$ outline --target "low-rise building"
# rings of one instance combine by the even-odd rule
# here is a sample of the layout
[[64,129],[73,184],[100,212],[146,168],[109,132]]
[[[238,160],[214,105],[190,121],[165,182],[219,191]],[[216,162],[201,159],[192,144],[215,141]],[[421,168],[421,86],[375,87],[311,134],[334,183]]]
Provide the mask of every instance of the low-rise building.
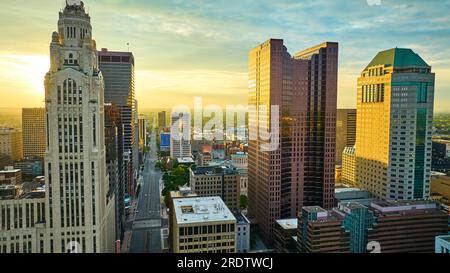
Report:
[[201,197],[220,196],[225,203],[231,210],[235,211],[240,209],[240,199],[241,175],[237,169],[229,166],[222,165],[220,166],[207,166],[199,167],[190,170],[190,184],[193,191]]
[[441,253],[450,254],[450,235],[446,235],[444,236],[437,236],[435,242],[435,253]]
[[17,161],[12,165],[14,165],[14,169],[18,169],[21,170],[24,175],[38,176],[42,176],[44,174],[43,165],[43,161],[40,159],[29,159],[27,160]]
[[247,218],[246,216],[241,213],[235,213],[234,215],[236,219],[237,223],[237,232],[236,230],[237,236],[237,242],[236,240],[237,248],[237,252],[240,253],[246,253],[250,251],[250,222]]
[[318,206],[305,206],[302,210],[298,217],[297,244],[297,250],[301,253],[349,253],[350,251],[349,232],[345,231],[343,224],[344,216],[332,210],[326,210]]
[[408,200],[406,201],[391,201],[385,202],[383,201],[373,202],[370,208],[373,212],[375,216],[375,222],[372,229],[368,233],[368,242],[375,242],[379,243],[382,253],[409,253],[413,252],[426,253],[433,253],[435,249],[435,237],[448,234],[448,213],[441,211],[439,206],[435,202],[427,201],[419,201]]
[[431,197],[436,201],[449,207],[450,203],[450,176],[441,175],[437,175],[433,176],[432,174],[431,179]]
[[276,253],[292,253],[296,252],[296,245],[292,243],[295,241],[292,238],[296,235],[297,231],[298,224],[298,220],[296,217],[291,219],[285,219],[277,220],[275,225],[274,232],[274,249]]
[[6,167],[5,170],[0,171],[0,185],[21,185],[22,183],[22,171],[19,169],[14,169],[14,167],[10,166],[11,167]]
[[237,236],[236,232],[237,228],[236,219],[233,214],[227,207],[220,197],[199,197],[195,198],[179,198],[173,199],[172,204],[173,211],[170,225],[173,225],[173,232],[171,236],[172,249],[174,253],[233,253],[237,252],[237,247],[236,240]]

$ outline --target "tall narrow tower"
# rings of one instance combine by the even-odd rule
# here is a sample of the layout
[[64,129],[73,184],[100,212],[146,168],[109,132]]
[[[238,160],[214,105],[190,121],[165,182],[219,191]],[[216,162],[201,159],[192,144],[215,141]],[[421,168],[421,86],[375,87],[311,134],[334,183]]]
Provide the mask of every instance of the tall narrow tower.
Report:
[[[291,57],[281,39],[270,39],[249,52],[249,91],[248,104],[256,109],[265,108],[270,110],[266,112],[257,111],[256,115],[250,115],[249,122],[250,131],[258,132],[257,138],[249,140],[248,175],[249,214],[253,222],[258,224],[263,237],[269,242],[273,240],[273,231],[276,219],[295,218],[301,211],[303,206],[321,206],[329,209],[334,203],[334,165],[338,56],[338,43],[326,42],[297,53]],[[267,151],[261,148],[269,143],[264,136],[264,132],[273,131],[275,124],[271,121],[277,117],[280,129],[278,137],[280,141],[278,149]],[[272,110],[272,106],[279,106],[278,113],[276,107]]]
[[46,143],[47,147],[45,155],[46,203],[46,222],[47,232],[46,249],[50,252],[68,252],[67,247],[78,243],[81,251],[91,253],[112,251],[114,247],[114,207],[115,197],[107,198],[108,186],[108,177],[106,171],[104,125],[104,84],[102,75],[98,68],[96,44],[92,37],[92,29],[89,16],[85,10],[83,2],[67,3],[65,7],[59,14],[58,31],[53,33],[50,49],[51,67],[45,78],[46,122]]
[[357,125],[356,150],[356,179],[361,187],[370,191],[381,199],[404,200],[428,198],[430,194],[430,183],[432,138],[432,127],[434,96],[434,87],[435,75],[431,71],[431,67],[418,55],[410,49],[394,48],[378,53],[362,72],[358,80]]

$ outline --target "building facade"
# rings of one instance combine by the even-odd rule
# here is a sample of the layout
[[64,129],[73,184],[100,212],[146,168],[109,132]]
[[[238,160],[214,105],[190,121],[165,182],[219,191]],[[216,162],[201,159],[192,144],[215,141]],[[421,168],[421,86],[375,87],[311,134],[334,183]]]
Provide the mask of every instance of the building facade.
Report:
[[[270,39],[249,52],[249,106],[258,109],[265,107],[268,111],[257,111],[249,116],[249,131],[254,133],[254,139],[250,138],[248,150],[249,215],[252,221],[258,224],[264,238],[269,242],[273,240],[273,228],[277,219],[296,217],[303,205],[319,205],[329,207],[333,206],[336,111],[338,47],[337,43],[325,43],[300,52],[291,57],[281,39]],[[270,142],[279,139],[278,149],[265,149]],[[265,132],[272,132],[272,139],[269,141]],[[276,126],[275,122],[279,124],[279,132],[275,132]],[[278,105],[278,110],[271,108]],[[278,116],[279,120],[273,120]]]
[[434,139],[433,138],[432,145],[432,170],[435,171],[440,171],[445,172],[449,170],[450,170],[450,140]]
[[354,147],[356,140],[356,115],[357,117],[356,109],[337,109],[336,136],[336,164],[341,166],[342,162],[342,154],[346,146],[347,147]]
[[[0,155],[4,155],[7,159],[8,163],[12,163],[13,161],[17,161],[23,158],[22,136],[22,132],[16,129],[10,128],[0,128]],[[1,168],[5,166],[0,166]]]
[[122,52],[108,51],[108,49],[103,49],[98,52],[99,64],[99,68],[102,72],[105,87],[104,96],[105,103],[113,103],[119,108],[121,115],[120,117],[123,129],[123,161],[128,163],[124,164],[126,168],[124,170],[127,183],[126,194],[130,195],[134,195],[135,181],[139,162],[136,162],[138,147],[139,143],[136,140],[136,132],[139,128],[136,128],[137,118],[137,107],[135,97],[135,70],[134,57],[131,52]]
[[363,71],[358,81],[357,112],[356,163],[356,179],[361,187],[370,191],[379,198],[401,200],[429,198],[430,194],[431,146],[435,75],[431,71],[431,67],[418,55],[410,49],[395,48],[378,53],[370,63]]
[[296,218],[291,219],[285,219],[277,220],[274,232],[275,237],[274,242],[274,249],[276,253],[295,253],[297,248],[297,244],[294,244],[294,238],[297,234],[298,219]]
[[245,215],[244,215],[240,213],[235,213],[234,216],[235,216],[237,225],[236,230],[236,244],[237,252],[240,253],[246,253],[250,251],[250,222]]
[[179,198],[173,199],[173,213],[171,217],[171,227],[173,224],[173,232],[171,235],[172,249],[174,253],[237,253],[236,236],[237,224],[234,216],[219,197],[199,197],[197,198]]
[[438,236],[436,237],[435,248],[435,253],[441,253],[450,254],[450,235],[446,235],[448,236]]
[[194,169],[190,169],[190,184],[192,191],[201,197],[210,197],[219,196],[231,211],[236,211],[240,209],[240,185],[241,181],[239,172],[234,168],[227,166],[205,166],[203,167],[198,167]]
[[80,251],[89,253],[104,252],[113,252],[115,237],[114,218],[115,196],[108,197],[109,181],[106,166],[104,102],[104,83],[102,74],[99,69],[96,43],[92,38],[92,28],[89,17],[82,2],[78,4],[67,4],[59,14],[58,31],[53,33],[50,48],[50,69],[45,78],[46,126],[45,180],[46,186],[45,215],[45,224],[46,238],[44,248],[45,252],[65,253],[72,244],[79,244]]
[[342,154],[342,174],[341,179],[342,183],[348,186],[355,187],[359,186],[358,185],[356,178],[356,159],[355,152],[356,148],[354,146],[352,147],[345,147]]
[[22,124],[23,146],[23,156],[26,158],[35,158],[35,157],[43,159],[44,157],[46,147],[45,138],[45,108],[22,108]]
[[191,127],[191,119],[189,113],[172,113],[171,123],[170,144],[170,156],[172,159],[185,158],[192,158],[191,141],[190,129]]
[[297,246],[298,253],[350,253],[350,243],[349,238],[350,234],[344,229],[343,224],[344,216],[334,211],[324,209],[318,206],[308,206],[303,208],[301,213],[298,217]]

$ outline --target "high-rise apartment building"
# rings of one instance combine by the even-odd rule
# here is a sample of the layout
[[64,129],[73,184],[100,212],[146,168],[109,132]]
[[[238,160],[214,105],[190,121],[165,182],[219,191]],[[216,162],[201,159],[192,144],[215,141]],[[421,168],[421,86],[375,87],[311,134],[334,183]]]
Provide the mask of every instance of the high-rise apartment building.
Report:
[[[5,163],[12,163],[10,162],[21,160],[23,157],[22,136],[22,132],[19,130],[11,128],[0,128],[0,154],[6,157],[8,162]],[[1,168],[5,166],[0,166]]]
[[109,190],[109,182],[106,165],[104,102],[103,77],[98,65],[98,55],[95,42],[92,38],[91,19],[82,2],[78,4],[67,4],[59,14],[58,31],[53,33],[50,48],[50,69],[45,78],[46,127],[45,180],[46,185],[45,224],[47,237],[44,243],[45,252],[66,252],[71,245],[76,244],[80,246],[79,251],[91,253],[114,251],[115,233],[115,221],[114,217],[115,197],[107,195]]
[[36,157],[40,158],[44,158],[45,151],[46,147],[45,138],[45,108],[22,108],[22,124],[23,146],[23,156],[26,158],[32,158]]
[[355,145],[356,137],[356,109],[337,109],[336,136],[336,164],[339,165],[342,163],[342,153],[346,147],[352,147]]
[[137,158],[135,154],[138,150],[138,143],[136,140],[137,107],[135,97],[135,72],[134,55],[130,52],[120,52],[108,51],[108,49],[103,49],[98,52],[99,62],[99,68],[102,72],[105,84],[105,96],[104,94],[105,103],[113,103],[119,108],[121,115],[121,120],[123,128],[123,160],[131,163],[124,166],[131,165],[131,168],[125,168],[126,176],[128,177],[126,191],[127,194],[132,194],[135,183],[134,179],[136,175],[138,163],[135,162]]
[[172,124],[171,128],[170,147],[170,156],[172,159],[185,158],[192,158],[191,143],[190,131],[191,125],[191,119],[189,113],[182,113],[178,114],[173,112],[171,120]]
[[237,253],[236,237],[237,239],[236,228],[236,219],[234,216],[219,197],[199,197],[195,198],[177,198],[172,200],[172,204],[173,212],[170,219],[173,232],[171,235],[172,249],[174,253]]
[[403,200],[428,198],[430,194],[430,173],[431,169],[432,129],[435,75],[431,71],[431,67],[417,54],[410,49],[393,48],[385,51],[379,52],[370,63],[362,72],[358,80],[357,111],[356,164],[356,180],[361,187],[370,191],[379,198],[384,199]]
[[[264,106],[268,111],[249,114],[249,132],[258,132],[256,139],[249,139],[248,155],[249,213],[253,221],[258,224],[265,239],[270,242],[273,238],[273,228],[277,219],[296,217],[303,205],[316,205],[332,207],[334,190],[336,106],[337,86],[338,44],[327,42],[300,52],[291,57],[281,39],[270,39],[249,52],[249,106],[259,109]],[[276,125],[271,120],[278,114],[279,118],[276,122],[280,125],[279,135],[271,135],[280,140],[277,149],[264,150],[263,145],[270,144],[264,132],[272,132]],[[278,113],[273,112],[272,106],[278,106]]]

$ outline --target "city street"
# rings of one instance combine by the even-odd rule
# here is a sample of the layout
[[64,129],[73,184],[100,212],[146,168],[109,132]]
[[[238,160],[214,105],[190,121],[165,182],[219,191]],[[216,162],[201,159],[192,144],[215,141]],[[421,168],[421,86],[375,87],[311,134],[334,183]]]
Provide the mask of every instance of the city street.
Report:
[[151,136],[150,143],[151,150],[146,156],[145,161],[145,165],[143,173],[143,185],[142,183],[137,203],[137,209],[135,212],[135,219],[132,225],[131,238],[130,253],[161,253],[162,249],[161,226],[162,228],[161,209],[160,184],[161,172],[155,169],[155,163],[157,159],[156,148],[156,136],[154,132]]

